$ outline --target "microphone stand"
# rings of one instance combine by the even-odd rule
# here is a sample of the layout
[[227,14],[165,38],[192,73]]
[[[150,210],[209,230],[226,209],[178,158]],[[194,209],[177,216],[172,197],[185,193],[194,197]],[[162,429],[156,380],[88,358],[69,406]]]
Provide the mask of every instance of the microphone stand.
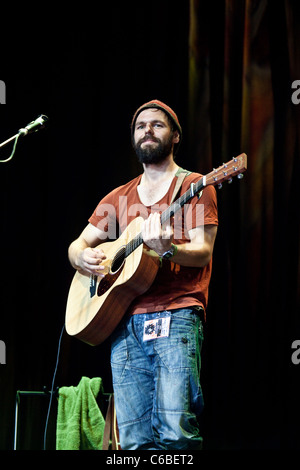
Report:
[[5,146],[6,145],[18,136],[20,134],[15,134],[14,136],[8,139],[7,140],[0,144],[0,148]]
[[24,128],[19,129],[18,133],[13,136],[2,143],[0,144],[0,148],[1,148],[6,145],[13,140],[15,140],[12,152],[10,156],[6,159],[4,160],[0,160],[0,163],[4,163],[9,161],[13,158],[18,140],[21,135],[24,136],[32,132],[35,132],[41,128],[43,128],[45,124],[48,120],[48,117],[44,115],[40,115],[37,119],[31,122]]
[[9,161],[13,158],[16,148],[17,143],[20,136],[21,135],[23,135],[20,133],[18,133],[16,134],[2,143],[0,144],[0,148],[4,147],[6,145],[12,141],[15,140],[12,152],[10,156],[6,159],[4,160],[0,160],[0,163],[4,163]]

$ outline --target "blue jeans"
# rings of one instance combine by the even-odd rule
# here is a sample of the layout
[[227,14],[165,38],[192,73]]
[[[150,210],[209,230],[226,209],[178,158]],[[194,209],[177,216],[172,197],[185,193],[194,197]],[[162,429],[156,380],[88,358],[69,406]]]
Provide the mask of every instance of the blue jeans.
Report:
[[[193,308],[185,308],[176,310],[134,315],[122,321],[112,336],[111,362],[115,402],[121,447],[125,450],[180,449],[202,449],[202,438],[199,431],[198,418],[203,408],[203,397],[200,382],[201,350],[203,338],[202,323],[198,314]],[[144,325],[145,320],[165,317],[171,315],[169,336],[143,341]]]

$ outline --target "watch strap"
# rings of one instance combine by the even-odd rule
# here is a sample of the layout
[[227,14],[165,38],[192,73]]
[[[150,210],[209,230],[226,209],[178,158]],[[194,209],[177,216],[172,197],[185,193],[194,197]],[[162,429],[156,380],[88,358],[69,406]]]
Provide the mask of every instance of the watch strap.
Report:
[[165,259],[169,259],[175,255],[178,249],[176,245],[172,243],[171,246],[171,248],[169,250],[162,254],[161,258]]

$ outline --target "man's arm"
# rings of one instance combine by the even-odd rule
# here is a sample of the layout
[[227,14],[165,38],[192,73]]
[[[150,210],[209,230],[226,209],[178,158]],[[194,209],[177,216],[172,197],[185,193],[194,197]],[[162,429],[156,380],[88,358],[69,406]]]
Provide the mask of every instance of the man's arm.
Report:
[[103,276],[100,270],[104,268],[99,264],[106,258],[102,250],[96,247],[107,239],[106,233],[100,230],[91,224],[88,224],[77,239],[72,242],[69,247],[68,254],[71,265],[76,269],[94,275]]
[[196,267],[204,267],[209,263],[213,253],[214,244],[217,232],[217,225],[207,225],[202,227],[198,227],[189,231],[190,242],[178,245],[176,245],[177,251],[171,259],[174,262],[183,266]]
[[[205,267],[209,262],[213,252],[214,244],[217,232],[217,225],[206,225],[195,228],[189,231],[190,242],[178,245],[176,245],[177,250],[170,260],[183,266],[196,267]],[[156,214],[151,214],[144,224],[142,234],[144,242],[149,248],[157,252],[160,256],[171,248],[173,237],[172,228],[169,225],[162,229],[160,222],[160,216],[157,212]]]

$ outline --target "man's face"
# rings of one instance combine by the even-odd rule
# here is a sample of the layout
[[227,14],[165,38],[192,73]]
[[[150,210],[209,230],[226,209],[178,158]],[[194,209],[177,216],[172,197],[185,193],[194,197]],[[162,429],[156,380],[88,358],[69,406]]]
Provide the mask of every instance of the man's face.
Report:
[[150,108],[142,111],[138,116],[135,123],[134,136],[134,148],[138,157],[140,162],[145,164],[158,163],[166,159],[170,154],[172,152],[174,143],[179,142],[179,135],[177,131],[173,131],[166,115],[163,111],[154,108]]

